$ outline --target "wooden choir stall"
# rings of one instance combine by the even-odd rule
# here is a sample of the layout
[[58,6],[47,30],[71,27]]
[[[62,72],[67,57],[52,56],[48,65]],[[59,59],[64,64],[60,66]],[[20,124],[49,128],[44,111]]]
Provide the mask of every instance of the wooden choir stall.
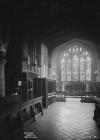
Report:
[[[0,136],[3,135],[4,135],[8,132],[12,132],[12,130],[18,130],[18,131],[23,129],[23,125],[27,122],[30,121],[34,122],[40,116],[44,114],[43,109],[48,108],[48,104],[49,105],[55,102],[56,96],[55,97],[56,87],[56,82],[45,78],[39,78],[35,77],[32,73],[27,73],[23,72],[21,78],[19,82],[18,80],[18,86],[16,92],[10,96],[5,96],[7,97],[0,98],[0,129],[1,127]],[[6,129],[6,133],[5,131]]]

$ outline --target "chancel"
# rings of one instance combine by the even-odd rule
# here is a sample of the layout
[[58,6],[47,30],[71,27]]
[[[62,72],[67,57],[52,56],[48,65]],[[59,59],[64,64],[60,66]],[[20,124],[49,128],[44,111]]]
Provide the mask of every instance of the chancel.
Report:
[[40,0],[9,1],[1,0],[0,3],[0,139],[7,140],[15,139],[16,140],[32,139],[43,140],[71,140],[73,139],[78,140],[100,139],[100,63],[100,23],[99,19],[100,15],[100,2],[95,0],[89,2],[82,0],[58,0],[60,1],[55,0],[51,1],[47,0],[38,1]]
[[[56,75],[56,80],[57,84],[61,87],[63,92],[64,92],[66,87],[66,95],[74,95],[72,96],[80,95],[80,97],[83,93],[81,92],[95,92],[95,88],[96,84],[98,84],[100,79],[99,78],[99,72],[98,74],[99,68],[99,55],[97,51],[95,49],[95,45],[97,44],[92,44],[91,42],[87,42],[83,40],[74,39],[74,40],[64,43],[54,50],[54,54],[52,56],[52,62],[51,60],[52,66],[51,78],[53,73],[57,74]],[[59,86],[57,89],[59,90]],[[92,47],[91,49],[89,48]],[[56,55],[56,59],[55,57]],[[83,87],[82,85],[83,83]]]

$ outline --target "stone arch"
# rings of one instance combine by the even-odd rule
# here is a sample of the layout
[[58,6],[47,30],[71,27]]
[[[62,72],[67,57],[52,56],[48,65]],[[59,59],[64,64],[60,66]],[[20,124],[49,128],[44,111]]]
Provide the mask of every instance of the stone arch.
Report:
[[[80,46],[88,51],[92,54],[92,61],[99,60],[99,55],[98,50],[95,49],[99,47],[96,45],[96,44],[89,41],[77,39],[72,39],[74,40],[71,40],[62,44],[61,44],[54,49],[51,54],[51,69],[50,76],[52,79],[55,74],[55,76],[57,81],[59,81],[59,77],[60,79],[59,74],[60,70],[58,70],[60,66],[59,63],[62,56],[60,55],[65,52],[65,50],[73,46],[74,45]],[[97,77],[99,77],[98,79],[100,82],[100,75]],[[96,64],[98,65],[99,68],[100,66],[100,65]],[[99,63],[99,61],[97,62]],[[96,62],[92,62],[94,63]]]

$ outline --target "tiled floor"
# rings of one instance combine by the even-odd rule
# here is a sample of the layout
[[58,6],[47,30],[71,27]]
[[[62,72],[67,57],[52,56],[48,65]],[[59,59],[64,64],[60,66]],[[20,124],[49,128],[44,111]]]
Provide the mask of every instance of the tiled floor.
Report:
[[80,98],[66,98],[66,102],[57,102],[49,106],[49,108],[44,111],[44,115],[37,119],[37,121],[26,126],[25,127],[26,131],[30,132],[34,132],[38,138],[38,139],[43,140],[89,140],[100,139],[100,131],[96,125],[95,121],[93,119],[94,108],[94,104],[92,103],[82,103],[80,102]]

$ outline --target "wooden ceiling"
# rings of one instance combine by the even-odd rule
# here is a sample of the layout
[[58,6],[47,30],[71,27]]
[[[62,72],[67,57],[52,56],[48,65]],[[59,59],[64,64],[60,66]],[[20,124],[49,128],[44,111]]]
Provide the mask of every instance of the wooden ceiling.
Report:
[[28,24],[28,28],[32,28],[33,25],[35,28],[42,36],[43,41],[52,49],[59,44],[72,38],[74,38],[81,37],[79,38],[90,40],[98,43],[100,39],[100,20],[99,22],[100,14],[100,1],[98,0],[1,0],[0,3],[0,9],[1,23],[6,25],[7,27],[7,23],[12,25],[12,23],[19,27],[21,24],[21,27],[26,24],[25,28]]
[[80,14],[84,13],[91,14],[98,14],[99,11],[100,13],[100,1],[96,0],[91,0],[93,1],[87,0],[41,0],[43,1],[39,0],[20,0],[22,1],[18,0],[1,0],[0,3],[0,10],[2,11],[6,11],[4,12],[12,10],[17,13],[30,15],[30,14],[34,16],[65,16],[72,13],[75,14],[75,13]]

